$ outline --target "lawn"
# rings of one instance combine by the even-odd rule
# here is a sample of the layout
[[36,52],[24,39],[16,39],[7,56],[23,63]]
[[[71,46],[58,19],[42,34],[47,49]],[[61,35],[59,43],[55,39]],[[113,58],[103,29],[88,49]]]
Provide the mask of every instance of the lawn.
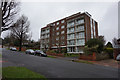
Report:
[[2,75],[4,79],[5,77],[5,80],[8,78],[40,78],[40,80],[47,80],[43,75],[36,73],[24,67],[5,67],[3,68],[2,69]]

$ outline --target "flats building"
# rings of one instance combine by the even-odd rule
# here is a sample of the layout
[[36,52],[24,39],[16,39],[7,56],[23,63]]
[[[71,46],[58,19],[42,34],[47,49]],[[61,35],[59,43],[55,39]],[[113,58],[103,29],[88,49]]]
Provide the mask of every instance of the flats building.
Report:
[[52,50],[52,49],[56,50],[61,49],[59,50],[63,49],[67,49],[67,53],[83,53],[83,48],[85,44],[89,39],[93,38],[97,38],[98,36],[98,26],[97,22],[93,19],[92,19],[91,15],[87,12],[82,13],[80,12],[75,14],[74,14],[70,16],[64,18],[60,20],[54,21],[56,22],[51,23],[46,26],[42,28],[41,29],[41,37],[40,44],[41,42],[40,48],[43,50],[50,50],[48,49]]

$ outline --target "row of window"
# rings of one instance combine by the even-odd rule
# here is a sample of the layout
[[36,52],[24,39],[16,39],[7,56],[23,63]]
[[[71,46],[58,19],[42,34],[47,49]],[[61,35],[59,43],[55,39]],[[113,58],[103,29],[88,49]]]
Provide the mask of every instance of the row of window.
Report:
[[[66,31],[62,31],[61,30],[61,34],[64,34],[65,32]],[[60,32],[57,32],[56,35],[59,35],[60,33]]]
[[[61,39],[64,40],[65,38],[65,36],[61,36]],[[58,42],[59,38],[59,37],[57,37],[56,39]]]
[[67,45],[76,45],[74,44],[78,45],[82,45],[80,46],[85,45],[85,39],[78,39],[75,41],[76,40],[71,40],[67,41]]
[[[65,21],[66,20],[62,20],[61,23],[64,23]],[[60,23],[61,22],[57,22],[56,25],[59,25]],[[54,24],[51,25],[55,26],[55,22]]]
[[48,29],[44,30],[41,31],[42,34],[49,33],[51,31]]
[[45,34],[40,37],[42,38],[49,38],[50,35],[49,34]]
[[75,32],[84,31],[84,25],[78,25],[80,26],[76,26],[74,29],[74,27],[70,28],[67,29],[67,33],[71,33]]
[[[85,38],[85,33],[83,32],[78,32],[80,33],[76,33],[76,38]],[[73,33],[74,34],[69,34],[67,35],[67,39],[74,39],[75,38],[75,34]]]
[[[65,28],[64,24],[63,26],[62,24],[61,29]],[[56,30],[59,30],[59,27],[57,27]]]
[[67,23],[67,27],[70,27],[75,25],[76,23],[76,25],[83,24],[84,23],[84,19],[80,19],[78,20],[72,21]]
[[78,52],[83,53],[83,49],[82,49],[79,47],[68,47],[67,50],[69,52]]

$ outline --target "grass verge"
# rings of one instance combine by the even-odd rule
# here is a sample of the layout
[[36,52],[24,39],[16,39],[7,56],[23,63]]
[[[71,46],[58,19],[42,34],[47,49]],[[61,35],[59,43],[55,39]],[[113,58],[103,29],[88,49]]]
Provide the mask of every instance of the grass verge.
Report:
[[48,55],[47,57],[52,58],[58,58],[56,56],[52,56]]
[[89,64],[94,64],[92,62],[81,60],[71,60],[69,61],[76,62]]
[[5,67],[3,68],[2,69],[2,75],[5,80],[8,78],[40,78],[40,80],[47,80],[43,75],[36,73],[24,67]]

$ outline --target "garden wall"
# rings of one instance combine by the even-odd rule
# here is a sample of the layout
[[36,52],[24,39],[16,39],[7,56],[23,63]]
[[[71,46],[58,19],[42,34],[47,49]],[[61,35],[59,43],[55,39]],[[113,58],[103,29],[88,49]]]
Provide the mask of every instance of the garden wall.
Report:
[[64,57],[64,54],[60,53],[56,53],[46,52],[46,54],[56,56]]
[[96,54],[94,52],[92,55],[88,55],[80,54],[80,55],[79,59],[88,60],[96,60]]

